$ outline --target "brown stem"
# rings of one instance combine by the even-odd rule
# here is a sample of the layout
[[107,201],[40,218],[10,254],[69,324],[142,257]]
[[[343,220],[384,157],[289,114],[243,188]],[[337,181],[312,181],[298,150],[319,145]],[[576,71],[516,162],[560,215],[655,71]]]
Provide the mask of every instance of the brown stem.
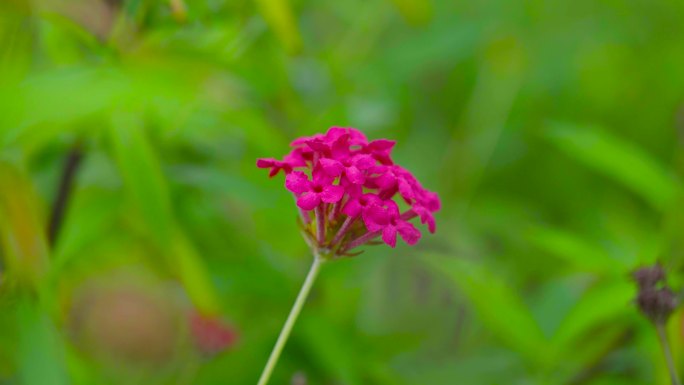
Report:
[[55,244],[60,231],[69,202],[70,196],[73,189],[74,181],[78,170],[82,162],[83,154],[82,145],[80,141],[73,146],[68,154],[63,166],[62,172],[59,183],[58,190],[52,209],[48,230],[48,239],[51,245]]
[[673,358],[665,326],[665,322],[661,321],[655,323],[655,325],[660,343],[662,347],[668,368],[671,379],[672,385],[681,385],[679,378]]

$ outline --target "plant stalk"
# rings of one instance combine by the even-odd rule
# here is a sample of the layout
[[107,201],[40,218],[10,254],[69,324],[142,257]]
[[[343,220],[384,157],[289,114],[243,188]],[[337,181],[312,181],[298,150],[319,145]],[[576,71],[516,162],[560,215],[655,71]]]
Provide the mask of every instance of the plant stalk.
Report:
[[265,385],[267,384],[276,365],[283,349],[289,337],[293,327],[298,317],[315,281],[324,260],[319,256],[318,252],[315,252],[314,259],[303,285],[300,290],[298,295],[278,338],[259,380],[257,385]]
[[671,379],[672,385],[681,385],[680,379],[675,366],[665,326],[665,322],[655,322],[655,325],[660,343],[662,347],[668,368]]
[[70,198],[78,170],[82,162],[83,156],[82,144],[79,140],[71,149],[64,164],[59,183],[57,195],[53,204],[47,233],[49,242],[53,247],[56,242],[62,226],[65,214],[68,208]]

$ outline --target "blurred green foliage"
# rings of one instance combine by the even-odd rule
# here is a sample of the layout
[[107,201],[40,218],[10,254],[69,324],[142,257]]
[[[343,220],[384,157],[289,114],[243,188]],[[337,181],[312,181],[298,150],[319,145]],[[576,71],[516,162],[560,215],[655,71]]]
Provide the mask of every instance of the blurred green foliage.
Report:
[[[0,384],[255,384],[312,257],[297,231],[295,207],[280,178],[271,180],[253,166],[256,157],[280,157],[290,140],[338,125],[358,127],[372,137],[398,139],[394,156],[443,198],[436,236],[426,236],[417,247],[372,247],[359,257],[326,265],[277,368],[272,383],[343,384],[583,384],[604,385],[669,383],[653,328],[636,313],[628,272],[641,264],[662,260],[675,287],[681,287],[684,264],[681,174],[684,169],[684,38],[684,3],[677,1],[636,1],[263,0],[5,0],[0,3],[0,211]],[[127,296],[104,317],[83,294],[99,295],[92,282],[132,284],[140,297],[178,313],[154,332],[173,343],[172,353],[154,347],[155,339],[135,338],[153,330],[102,326],[93,320],[138,317],[145,326],[159,315],[154,310],[128,313]],[[195,311],[223,319],[239,332],[239,342],[218,355],[202,355],[194,347],[183,314]],[[45,234],[67,156],[78,145],[84,153],[56,243],[48,246]],[[678,312],[669,325],[677,363],[684,368],[682,317]],[[86,341],[103,335],[98,348],[135,353],[135,358],[95,354]]]

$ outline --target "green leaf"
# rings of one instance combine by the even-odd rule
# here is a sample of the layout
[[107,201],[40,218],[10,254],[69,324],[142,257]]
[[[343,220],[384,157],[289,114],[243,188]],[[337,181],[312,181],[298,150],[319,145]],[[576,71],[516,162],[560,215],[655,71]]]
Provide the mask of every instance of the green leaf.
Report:
[[615,318],[627,312],[637,310],[630,304],[636,293],[635,285],[626,279],[622,279],[596,286],[587,292],[564,319],[553,338],[553,344],[556,351],[563,353],[572,354],[571,346],[579,338],[590,330]]
[[35,288],[47,272],[49,253],[45,233],[45,225],[39,213],[38,201],[31,183],[27,177],[11,163],[0,161],[0,256],[4,256],[10,277]]
[[679,188],[678,181],[664,168],[638,147],[613,136],[596,126],[582,126],[564,123],[554,123],[546,133],[547,138],[565,152],[595,170],[615,179],[640,195],[656,208],[663,209],[671,204],[676,195]]
[[195,305],[203,311],[210,313],[217,313],[220,306],[205,265],[199,254],[181,230],[175,220],[167,184],[161,169],[161,164],[146,136],[140,120],[133,114],[117,114],[113,120],[111,135],[114,152],[124,183],[125,189],[156,246],[168,256],[171,267],[179,276]]
[[359,365],[363,362],[357,359],[365,352],[355,351],[355,344],[349,343],[353,336],[336,326],[330,319],[326,319],[312,311],[300,320],[301,324],[297,331],[296,335],[311,354],[310,359],[327,372],[332,378],[350,385],[364,383],[359,378]]
[[464,259],[437,255],[428,255],[423,258],[432,269],[446,275],[455,288],[464,294],[475,308],[479,316],[488,328],[512,348],[519,352],[534,363],[541,364],[546,362],[547,341],[529,309],[515,290],[493,274],[484,266]]
[[302,47],[302,41],[292,8],[289,0],[256,0],[263,15],[267,22],[290,53],[296,53],[300,51]]
[[114,116],[112,122],[111,136],[114,153],[129,198],[142,217],[158,244],[163,245],[171,237],[173,221],[169,191],[162,173],[160,163],[145,135],[143,124],[139,118],[133,114],[118,113]]
[[433,5],[431,0],[391,0],[395,5],[404,18],[410,23],[414,25],[420,25],[428,23],[432,17],[433,13]]
[[20,305],[17,315],[17,320],[19,327],[19,343],[17,355],[21,384],[28,385],[56,385],[69,384],[67,374],[64,349],[54,326],[46,315],[30,300],[25,300]]
[[576,268],[587,271],[611,274],[615,274],[626,273],[631,265],[630,261],[614,258],[603,250],[599,245],[596,245],[576,235],[566,231],[538,226],[532,228],[526,233],[526,237],[532,244],[545,251],[571,264]]

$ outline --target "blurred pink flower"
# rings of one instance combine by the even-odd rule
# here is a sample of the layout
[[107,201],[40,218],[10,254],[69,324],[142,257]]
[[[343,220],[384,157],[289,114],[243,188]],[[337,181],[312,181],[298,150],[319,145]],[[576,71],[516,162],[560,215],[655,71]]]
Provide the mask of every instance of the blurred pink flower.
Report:
[[236,329],[219,318],[212,316],[203,315],[198,312],[192,311],[189,316],[190,331],[196,346],[200,352],[209,355],[214,355],[224,351],[235,345],[238,339],[238,333]]

